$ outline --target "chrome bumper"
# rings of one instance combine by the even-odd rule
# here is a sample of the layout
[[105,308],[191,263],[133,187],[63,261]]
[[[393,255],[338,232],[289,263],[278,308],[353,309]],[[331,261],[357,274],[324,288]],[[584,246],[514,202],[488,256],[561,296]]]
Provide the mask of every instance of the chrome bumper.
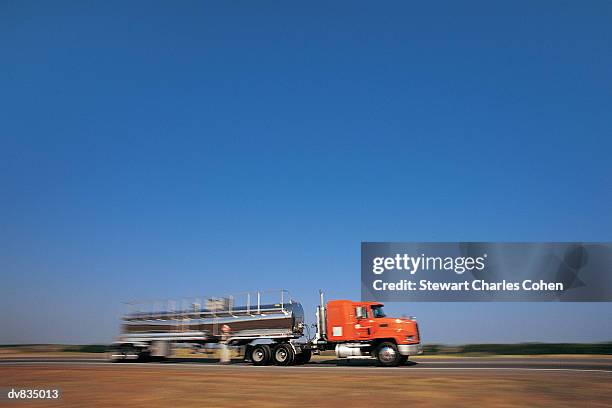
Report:
[[423,347],[419,342],[418,344],[402,345],[398,345],[398,350],[400,354],[406,356],[418,354],[422,354],[423,352]]

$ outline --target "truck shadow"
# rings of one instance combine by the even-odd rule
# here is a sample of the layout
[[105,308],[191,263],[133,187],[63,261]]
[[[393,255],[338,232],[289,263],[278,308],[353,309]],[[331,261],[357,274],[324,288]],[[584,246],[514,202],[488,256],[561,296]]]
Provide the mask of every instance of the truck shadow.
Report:
[[[378,365],[377,361],[372,359],[329,359],[327,360],[312,361],[306,364],[306,366],[327,365],[332,365],[348,367],[374,367]],[[218,358],[206,358],[200,357],[198,358],[182,357],[180,358],[169,358],[157,362],[161,364],[212,364],[216,365],[220,363]],[[239,365],[250,364],[242,359],[232,359],[229,365]],[[412,361],[408,361],[403,366],[415,366],[419,363]]]
[[[219,358],[194,357],[175,357],[173,358],[168,358],[158,362],[163,363],[170,363],[174,364],[179,363],[189,363],[212,364],[219,364],[220,362]],[[231,364],[244,363],[244,359],[232,359],[230,363]]]
[[[313,365],[319,364],[332,365],[354,367],[378,366],[378,362],[373,359],[328,359],[330,360],[325,360],[310,362],[309,364]],[[407,361],[403,366],[414,366],[419,364],[413,361]]]

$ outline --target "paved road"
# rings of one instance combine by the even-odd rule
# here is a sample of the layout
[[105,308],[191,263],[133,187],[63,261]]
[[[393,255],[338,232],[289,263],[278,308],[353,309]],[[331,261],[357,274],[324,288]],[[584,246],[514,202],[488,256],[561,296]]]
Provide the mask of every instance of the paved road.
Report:
[[220,365],[216,361],[197,358],[181,358],[169,359],[162,362],[140,363],[109,363],[100,358],[48,357],[22,357],[18,358],[0,358],[0,367],[20,365],[82,365],[140,367],[147,366],[198,369],[229,369],[240,368],[276,370],[282,369],[305,370],[430,370],[502,370],[579,371],[612,373],[612,359],[598,358],[478,358],[473,357],[444,359],[440,358],[419,358],[410,362],[405,366],[394,368],[375,367],[375,361],[367,360],[338,361],[333,359],[322,361],[312,362],[306,365],[289,367],[279,367],[273,366],[257,367],[241,362],[236,362],[229,365]]

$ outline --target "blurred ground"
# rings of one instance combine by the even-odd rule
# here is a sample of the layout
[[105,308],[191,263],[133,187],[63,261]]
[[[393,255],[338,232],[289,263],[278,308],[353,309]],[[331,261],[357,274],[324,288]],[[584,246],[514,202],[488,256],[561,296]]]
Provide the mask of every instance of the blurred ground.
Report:
[[335,406],[370,407],[380,405],[387,407],[412,406],[452,407],[470,405],[505,407],[533,406],[548,407],[576,406],[609,407],[612,403],[612,373],[592,371],[547,371],[459,370],[384,369],[374,367],[342,368],[268,367],[223,366],[207,364],[176,365],[112,364],[85,365],[80,363],[49,365],[34,363],[24,366],[0,365],[0,387],[59,387],[63,392],[62,400],[53,402],[41,401],[14,404],[2,403],[2,406],[37,407],[58,406],[81,407],[165,407],[170,405],[174,407],[279,407],[293,406],[308,407]]
[[165,363],[135,364],[104,364],[105,354],[75,352],[62,346],[41,345],[0,348],[0,387],[47,388],[61,388],[63,395],[60,401],[43,401],[10,403],[0,401],[0,407],[86,407],[164,407],[170,405],[177,407],[205,406],[210,407],[277,407],[291,405],[310,407],[349,405],[354,407],[382,405],[386,407],[413,406],[452,407],[478,404],[484,406],[506,407],[533,406],[548,407],[573,406],[612,407],[612,355],[473,356],[469,357],[429,355],[411,357],[409,366],[393,369],[381,369],[368,360],[337,361],[332,351],[313,357],[311,365],[295,367],[254,367],[241,363],[237,352],[232,366],[219,366],[216,353],[194,353],[188,349],[176,349],[174,358]]

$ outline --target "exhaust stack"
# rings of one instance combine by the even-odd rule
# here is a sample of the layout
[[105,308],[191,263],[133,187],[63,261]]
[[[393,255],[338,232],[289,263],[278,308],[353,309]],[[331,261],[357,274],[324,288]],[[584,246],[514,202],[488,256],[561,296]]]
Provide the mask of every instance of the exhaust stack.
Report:
[[324,300],[324,293],[320,288],[319,292],[320,296],[320,304],[317,308],[317,340],[326,340],[326,310]]

